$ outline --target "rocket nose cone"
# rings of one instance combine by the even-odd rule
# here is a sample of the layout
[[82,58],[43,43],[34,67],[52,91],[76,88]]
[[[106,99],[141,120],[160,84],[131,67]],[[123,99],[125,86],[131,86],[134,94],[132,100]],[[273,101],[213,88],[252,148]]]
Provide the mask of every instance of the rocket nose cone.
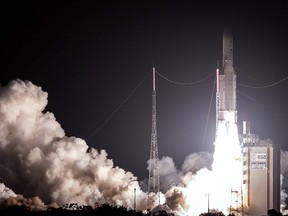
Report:
[[224,31],[223,38],[232,38],[232,31],[230,27],[226,26],[226,27]]

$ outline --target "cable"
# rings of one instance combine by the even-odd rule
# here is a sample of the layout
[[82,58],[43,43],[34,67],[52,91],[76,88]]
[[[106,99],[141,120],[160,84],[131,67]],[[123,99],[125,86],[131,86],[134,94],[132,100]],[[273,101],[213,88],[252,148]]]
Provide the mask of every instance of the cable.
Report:
[[235,69],[237,73],[240,72],[241,73],[246,77],[254,81],[265,83],[266,82],[267,84],[267,81],[261,80],[258,79],[245,72],[241,69],[237,67],[236,69],[235,67]]
[[211,111],[213,96],[215,88],[216,78],[216,77],[215,75],[214,82],[211,95],[209,107],[208,113],[206,121],[206,124],[204,132],[203,140],[201,148],[201,151],[203,151],[203,149],[204,143],[206,139],[206,135],[207,131],[208,123]]
[[279,81],[268,85],[260,86],[250,86],[242,84],[238,84],[239,86],[243,86],[244,87],[258,89],[263,88],[267,88],[275,86],[283,82],[287,79],[288,79],[288,76],[286,76],[286,77]]
[[186,83],[174,81],[170,79],[169,79],[163,75],[161,74],[157,71],[156,72],[157,74],[164,79],[174,84],[181,85],[193,85],[201,82],[207,79],[213,75],[215,73],[212,73],[206,77],[200,80],[193,82]]
[[259,102],[255,99],[249,96],[243,92],[242,92],[238,90],[238,91],[236,92],[241,94],[250,100],[256,103],[257,103]]
[[[132,91],[124,100],[104,122],[96,129],[94,131],[87,139],[88,142],[101,128],[105,126],[108,122],[121,108],[128,100],[133,94],[137,89],[143,82],[145,80],[149,73],[147,73],[137,85]],[[157,71],[156,72],[157,74],[164,79],[175,84],[182,85],[191,85],[199,83],[207,79],[213,75],[213,73],[206,77],[198,81],[189,83],[182,83],[171,80],[167,78],[161,74]]]
[[123,101],[105,121],[95,130],[94,131],[87,139],[87,141],[91,139],[100,129],[108,123],[108,122],[120,109],[128,100],[138,88],[140,86],[150,73],[146,73],[145,75],[137,85],[131,92]]
[[[287,118],[286,116],[283,116],[277,112],[274,111],[274,112],[271,110],[270,114],[273,114],[274,117],[280,120],[281,123],[285,124],[286,127],[288,123]],[[243,92],[239,91],[236,92],[240,93],[247,98],[256,104],[261,109],[266,106],[266,105],[259,101],[255,99],[250,96],[249,96]]]

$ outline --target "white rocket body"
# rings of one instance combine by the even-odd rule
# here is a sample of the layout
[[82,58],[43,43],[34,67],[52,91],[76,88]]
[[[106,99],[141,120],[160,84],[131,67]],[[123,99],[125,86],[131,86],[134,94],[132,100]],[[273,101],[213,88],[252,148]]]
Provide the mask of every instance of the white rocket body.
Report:
[[233,65],[233,37],[231,31],[227,28],[226,28],[223,35],[223,57],[222,70],[221,70],[223,74],[219,74],[219,71],[217,71],[217,95],[218,101],[216,109],[217,109],[217,123],[224,122],[227,124],[237,124],[237,109],[236,86],[236,74]]

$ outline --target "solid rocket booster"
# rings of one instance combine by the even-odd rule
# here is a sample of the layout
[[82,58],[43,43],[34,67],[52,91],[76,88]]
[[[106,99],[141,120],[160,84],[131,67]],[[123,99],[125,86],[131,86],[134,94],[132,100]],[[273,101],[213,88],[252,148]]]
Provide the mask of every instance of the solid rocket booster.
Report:
[[237,106],[236,93],[236,74],[233,65],[233,38],[232,33],[230,29],[226,27],[224,31],[223,38],[223,54],[222,61],[223,59],[222,68],[223,74],[217,75],[217,84],[218,88],[219,102],[217,109],[218,113],[218,121],[225,121],[231,123],[237,123],[237,109],[236,104]]

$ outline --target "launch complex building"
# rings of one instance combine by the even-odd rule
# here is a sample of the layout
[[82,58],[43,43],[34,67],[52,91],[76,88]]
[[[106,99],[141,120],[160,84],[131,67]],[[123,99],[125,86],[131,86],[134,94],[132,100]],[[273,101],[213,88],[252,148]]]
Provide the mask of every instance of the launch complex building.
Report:
[[[280,149],[279,145],[263,143],[258,137],[259,136],[250,133],[250,123],[245,121],[243,123],[243,134],[239,136],[242,151],[243,191],[231,191],[231,193],[241,193],[241,200],[237,201],[241,203],[240,208],[231,210],[236,215],[249,215],[254,216],[267,215],[268,209],[273,209],[280,213]],[[237,113],[236,74],[233,65],[233,38],[230,29],[226,27],[223,36],[223,54],[222,73],[221,75],[217,69],[216,111],[216,140],[217,138],[219,124],[224,124],[228,127],[233,124],[237,124]]]
[[243,122],[243,136],[242,140],[243,158],[243,179],[244,191],[247,191],[244,195],[244,199],[245,205],[249,207],[250,215],[266,215],[269,209],[274,209],[278,212],[280,212],[280,149],[279,145],[263,143],[261,143],[260,139],[255,135],[250,133],[250,126],[248,122]]

